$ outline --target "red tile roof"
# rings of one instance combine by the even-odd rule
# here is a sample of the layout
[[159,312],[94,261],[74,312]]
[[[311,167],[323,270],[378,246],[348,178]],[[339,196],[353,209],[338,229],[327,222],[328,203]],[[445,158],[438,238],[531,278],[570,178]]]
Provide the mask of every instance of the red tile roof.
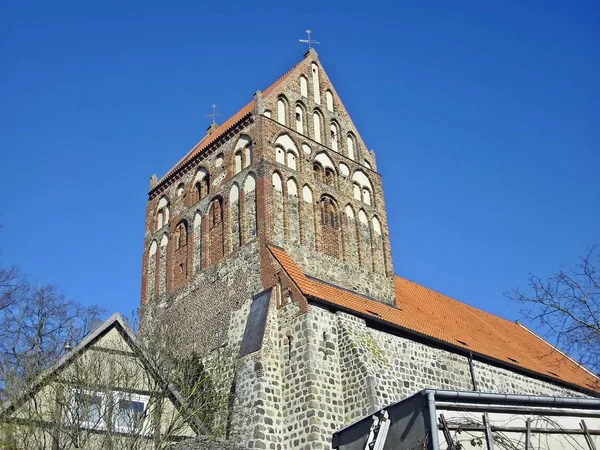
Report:
[[592,391],[600,392],[600,380],[585,369],[523,326],[486,312],[456,300],[399,276],[395,277],[396,298],[394,307],[365,297],[361,295],[306,276],[288,254],[279,247],[269,246],[270,251],[303,293],[347,310],[385,323],[394,327],[442,342],[507,364]]
[[[252,100],[241,109],[219,126],[210,134],[206,136],[197,143],[178,163],[161,178],[159,185],[167,179],[172,174],[183,165],[227,133],[233,127],[253,111],[255,102]],[[268,94],[284,80],[302,63],[304,59],[295,65],[266,89],[263,91],[263,96]]]

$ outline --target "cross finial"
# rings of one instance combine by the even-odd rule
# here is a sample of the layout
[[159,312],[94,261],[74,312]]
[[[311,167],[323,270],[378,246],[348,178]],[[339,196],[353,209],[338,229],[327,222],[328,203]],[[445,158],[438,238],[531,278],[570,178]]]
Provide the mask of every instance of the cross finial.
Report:
[[311,33],[312,33],[310,29],[307,29],[306,31],[307,35],[307,39],[299,39],[299,42],[306,43],[308,44],[309,51],[312,48],[311,44],[320,44],[320,42],[311,39]]
[[211,114],[207,114],[206,117],[212,117],[212,122],[213,124],[216,123],[216,117],[218,116],[222,116],[222,114],[216,112],[217,105],[215,104],[212,105],[212,110],[213,110]]

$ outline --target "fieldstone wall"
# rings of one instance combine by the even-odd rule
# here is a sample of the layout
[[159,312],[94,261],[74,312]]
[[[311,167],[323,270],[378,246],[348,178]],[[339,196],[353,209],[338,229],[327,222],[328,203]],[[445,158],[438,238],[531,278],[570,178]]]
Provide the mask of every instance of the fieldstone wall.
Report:
[[[278,309],[271,307],[262,350],[241,359],[237,367],[234,418],[236,442],[242,442],[250,448],[287,449],[329,449],[332,432],[345,425],[391,403],[398,401],[426,388],[465,390],[473,390],[468,361],[466,357],[368,327],[364,320],[343,312],[334,313],[312,304],[308,312],[302,313],[298,303],[287,303]],[[481,391],[488,392],[568,396],[581,396],[582,394],[475,360],[474,365],[475,375]],[[244,311],[240,310],[231,326],[244,330]]]

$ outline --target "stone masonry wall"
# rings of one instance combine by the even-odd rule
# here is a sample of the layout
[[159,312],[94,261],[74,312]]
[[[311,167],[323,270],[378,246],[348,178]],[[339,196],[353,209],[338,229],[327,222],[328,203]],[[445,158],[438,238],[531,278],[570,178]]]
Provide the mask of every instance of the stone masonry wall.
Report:
[[[398,401],[426,388],[465,390],[473,390],[468,360],[462,356],[368,327],[364,320],[342,312],[334,313],[312,304],[308,312],[302,313],[297,303],[289,303],[277,309],[271,308],[265,343],[260,351],[246,357],[237,375],[238,387],[236,398],[240,409],[254,413],[239,430],[238,439],[244,434],[249,448],[298,449],[329,449],[332,432],[345,425],[388,404]],[[582,395],[576,392],[475,360],[474,367],[480,390],[490,392],[570,396]]]

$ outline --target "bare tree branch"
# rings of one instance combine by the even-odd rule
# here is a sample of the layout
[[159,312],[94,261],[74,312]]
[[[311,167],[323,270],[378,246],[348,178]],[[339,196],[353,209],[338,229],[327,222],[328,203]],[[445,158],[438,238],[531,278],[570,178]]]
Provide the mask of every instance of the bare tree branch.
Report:
[[517,288],[505,294],[510,299],[523,304],[522,315],[536,325],[543,335],[548,338],[559,348],[595,372],[600,372],[600,275],[597,270],[600,265],[600,257],[597,246],[590,246],[586,254],[575,264],[566,268],[562,267],[557,273],[544,280],[537,276],[530,274],[528,281],[529,290],[523,291]]

